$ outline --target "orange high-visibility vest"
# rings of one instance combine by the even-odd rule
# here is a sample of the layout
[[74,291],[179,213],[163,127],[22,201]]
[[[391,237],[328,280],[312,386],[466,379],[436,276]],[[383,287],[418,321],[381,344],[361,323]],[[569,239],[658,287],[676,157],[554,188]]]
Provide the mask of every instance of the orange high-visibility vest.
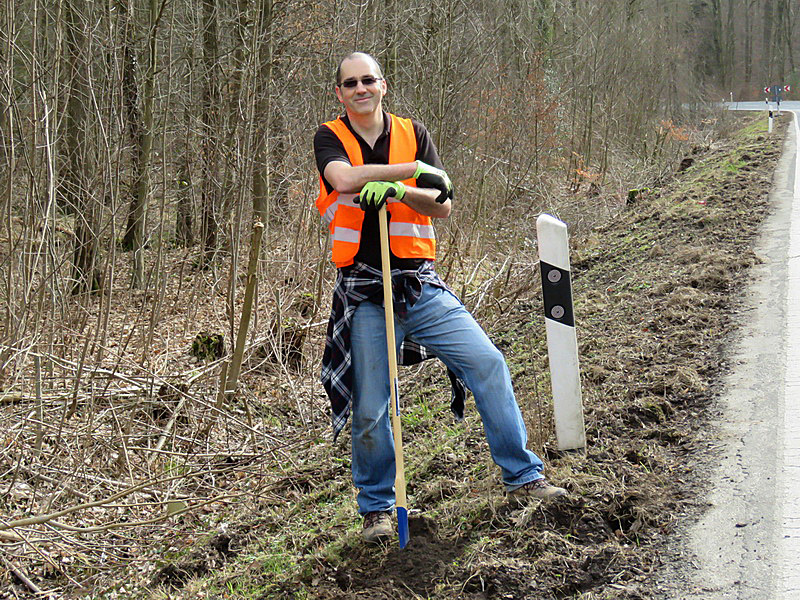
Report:
[[[360,243],[364,212],[353,200],[358,194],[328,192],[320,175],[320,193],[316,201],[316,205],[322,217],[328,224],[333,239],[332,260],[339,268],[352,264]],[[391,216],[389,225],[390,245],[392,253],[399,258],[414,258],[435,259],[435,236],[431,218],[417,212],[400,201],[390,197],[387,202],[387,208]],[[391,115],[389,165],[415,161],[417,149],[416,138],[411,120]],[[342,120],[338,119],[323,124],[332,130],[343,144],[352,166],[364,165],[361,149],[357,140]],[[407,186],[416,187],[416,179],[408,179],[402,182]]]

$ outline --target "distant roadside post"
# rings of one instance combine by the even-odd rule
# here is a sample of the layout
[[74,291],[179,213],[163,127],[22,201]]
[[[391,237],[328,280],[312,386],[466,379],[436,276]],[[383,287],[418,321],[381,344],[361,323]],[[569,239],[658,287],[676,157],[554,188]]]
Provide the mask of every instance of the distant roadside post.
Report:
[[[764,87],[764,92],[771,95],[777,111],[778,117],[780,114],[780,110],[781,96],[782,92],[791,92],[791,85],[772,85]],[[768,131],[770,134],[773,130],[773,112],[772,107],[769,102],[769,96],[764,100],[766,101],[769,113],[769,120]]]
[[[791,90],[791,86],[789,85],[784,85],[783,87],[783,91],[788,92],[792,91]],[[778,114],[780,114],[780,94],[778,97]]]
[[586,442],[579,369],[577,339],[575,328],[572,298],[567,228],[566,224],[550,215],[543,214],[538,217],[536,224],[545,314],[546,329],[557,442],[559,450],[585,449]]

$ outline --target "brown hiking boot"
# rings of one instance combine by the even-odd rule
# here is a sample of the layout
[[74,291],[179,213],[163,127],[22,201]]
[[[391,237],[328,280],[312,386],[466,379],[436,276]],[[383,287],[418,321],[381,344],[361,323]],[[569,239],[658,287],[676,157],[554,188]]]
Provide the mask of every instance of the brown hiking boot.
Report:
[[566,496],[568,493],[566,489],[551,485],[543,478],[527,483],[522,486],[507,493],[509,501],[513,502],[519,505],[525,504],[532,498],[544,500],[549,500],[558,497]]
[[394,531],[391,518],[391,511],[375,511],[367,513],[364,517],[362,536],[365,541],[369,543],[378,543],[388,541],[393,535]]

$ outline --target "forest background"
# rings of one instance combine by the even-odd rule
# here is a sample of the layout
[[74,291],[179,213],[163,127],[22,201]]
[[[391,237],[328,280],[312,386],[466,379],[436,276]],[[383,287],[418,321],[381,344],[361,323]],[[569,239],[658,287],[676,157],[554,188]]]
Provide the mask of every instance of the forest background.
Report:
[[[728,123],[719,101],[763,99],[765,85],[799,85],[797,30],[800,12],[790,0],[529,0],[465,1],[145,0],[4,0],[0,8],[0,380],[5,406],[36,400],[35,410],[4,428],[2,468],[8,481],[5,512],[39,512],[68,503],[63,490],[86,502],[147,479],[155,492],[132,511],[147,522],[178,489],[177,473],[200,473],[219,452],[261,454],[290,446],[306,434],[325,436],[329,420],[317,376],[332,277],[327,232],[313,204],[319,188],[310,143],[317,126],[341,112],[333,93],[335,65],[350,50],[371,51],[381,62],[389,85],[388,110],[421,120],[429,128],[456,189],[454,217],[438,225],[440,272],[480,318],[537,284],[520,276],[536,264],[534,221],[541,211],[568,221],[573,237],[583,235],[624,207],[631,189],[645,189],[663,180],[693,148],[707,147]],[[245,299],[247,255],[255,221],[264,223],[252,317],[239,375],[224,382]],[[257,409],[264,398],[284,398],[299,429],[271,438],[270,427],[288,426]],[[54,452],[36,477],[47,492],[19,486],[18,475],[49,449]],[[239,386],[237,398],[216,389]],[[218,339],[218,347],[189,349]]]
[[[788,0],[710,1],[504,1],[483,4],[444,0],[431,2],[173,1],[134,2],[64,0],[3,3],[0,34],[2,165],[0,186],[6,248],[3,265],[4,337],[14,343],[39,338],[48,326],[47,311],[27,309],[46,286],[49,304],[63,306],[73,294],[117,286],[158,289],[163,283],[161,258],[145,273],[147,258],[169,247],[201,245],[207,264],[221,253],[236,262],[253,217],[266,223],[264,258],[269,280],[280,279],[274,269],[298,276],[323,260],[325,239],[311,205],[318,187],[309,144],[316,126],[340,112],[332,90],[335,66],[344,54],[357,48],[374,53],[382,63],[390,85],[389,108],[425,122],[459,188],[460,215],[441,235],[464,254],[484,255],[483,224],[502,213],[529,232],[530,221],[515,218],[553,206],[557,199],[584,186],[615,195],[633,179],[645,184],[678,155],[674,148],[705,125],[695,109],[708,101],[762,98],[764,86],[797,84],[795,32],[800,11]],[[132,269],[119,268],[131,251]]]

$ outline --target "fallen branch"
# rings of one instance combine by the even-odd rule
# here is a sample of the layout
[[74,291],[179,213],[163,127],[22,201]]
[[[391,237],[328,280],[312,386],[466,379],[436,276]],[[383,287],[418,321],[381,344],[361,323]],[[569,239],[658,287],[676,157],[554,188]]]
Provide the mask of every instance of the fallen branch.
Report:
[[[59,564],[54,561],[43,549],[32,540],[21,534],[20,536],[21,542],[29,547],[42,558],[42,560],[55,570],[59,572],[70,580],[74,584],[78,583],[64,571]],[[0,518],[0,525],[6,522]]]
[[0,558],[7,569],[13,573],[30,591],[39,596],[45,596],[50,597],[49,593],[44,592],[37,586],[21,571],[8,561],[1,555]]
[[[144,371],[148,376],[140,380],[135,376],[129,376],[114,370],[98,367],[84,368],[84,373],[95,376],[96,375],[104,376],[122,381],[129,384],[139,391],[143,388],[148,389],[152,386],[153,382],[161,379],[157,374]],[[223,359],[219,359],[203,366],[190,371],[191,375],[182,374],[171,376],[185,378],[189,385],[202,377],[208,372],[214,370]],[[30,354],[46,359],[61,367],[77,371],[80,367],[79,363],[57,356],[42,352],[30,352]],[[7,402],[20,401],[34,401],[36,396],[26,396],[20,393],[14,393],[0,396],[0,402],[8,396]],[[0,350],[7,350],[17,352],[27,351],[13,346],[0,344]],[[45,396],[45,399],[71,397],[72,393],[55,396]]]
[[111,503],[121,498],[152,486],[180,479],[186,479],[214,473],[223,473],[231,470],[235,467],[231,466],[223,468],[203,470],[192,473],[167,477],[142,483],[128,488],[106,498],[66,508],[59,511],[12,521],[0,522],[0,531],[47,523],[64,516],[83,510],[100,506]]
[[208,499],[195,505],[187,506],[181,509],[166,513],[150,519],[130,522],[115,522],[103,525],[87,527],[78,527],[52,520],[47,523],[50,526],[55,527],[76,533],[92,533],[125,528],[134,528],[148,525],[152,525],[167,519],[175,517],[187,512],[198,509],[213,503],[223,501],[232,498],[242,497],[243,493],[230,494]]
[[11,532],[0,531],[0,542],[20,542],[24,540],[15,533]]

